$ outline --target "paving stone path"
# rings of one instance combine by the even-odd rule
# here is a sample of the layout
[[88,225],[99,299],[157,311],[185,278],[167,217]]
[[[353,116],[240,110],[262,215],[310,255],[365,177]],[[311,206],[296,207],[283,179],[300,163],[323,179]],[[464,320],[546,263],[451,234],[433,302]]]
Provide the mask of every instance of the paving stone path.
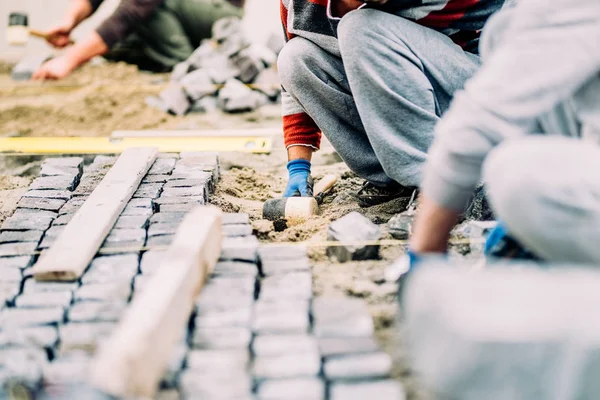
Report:
[[[98,347],[112,332],[131,299],[144,290],[145,284],[161,265],[163,255],[185,213],[195,206],[207,202],[219,179],[218,156],[207,153],[161,154],[126,207],[82,278],[74,283],[35,282],[29,270],[37,258],[36,253],[50,247],[73,215],[110,169],[116,158],[99,156],[85,168],[81,157],[49,158],[43,164],[40,177],[34,180],[15,212],[0,228],[0,399],[3,387],[14,381],[33,389],[84,382],[90,361]],[[401,383],[390,379],[391,358],[379,349],[373,338],[373,323],[365,304],[359,300],[344,298],[313,298],[311,266],[304,247],[286,245],[261,247],[252,232],[248,214],[225,214],[223,220],[224,243],[220,261],[199,297],[186,334],[176,348],[160,387],[177,391],[181,399],[280,400],[294,399],[303,400],[404,399]]]

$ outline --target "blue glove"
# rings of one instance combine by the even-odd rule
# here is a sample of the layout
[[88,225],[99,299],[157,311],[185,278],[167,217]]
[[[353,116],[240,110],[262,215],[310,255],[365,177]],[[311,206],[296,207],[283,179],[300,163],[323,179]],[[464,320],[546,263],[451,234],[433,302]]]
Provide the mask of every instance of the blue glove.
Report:
[[496,227],[491,231],[486,240],[484,251],[484,254],[488,257],[540,261],[542,260],[536,255],[522,246],[517,240],[510,236],[504,224],[499,221]]
[[504,240],[505,240],[507,236],[507,232],[505,226],[499,221],[495,228],[491,231],[486,240],[484,250],[484,254],[489,256],[494,249]]
[[289,174],[289,178],[287,187],[284,193],[284,197],[297,197],[295,196],[309,197],[313,197],[313,181],[310,174],[311,164],[309,161],[302,159],[298,159],[288,162],[287,167]]

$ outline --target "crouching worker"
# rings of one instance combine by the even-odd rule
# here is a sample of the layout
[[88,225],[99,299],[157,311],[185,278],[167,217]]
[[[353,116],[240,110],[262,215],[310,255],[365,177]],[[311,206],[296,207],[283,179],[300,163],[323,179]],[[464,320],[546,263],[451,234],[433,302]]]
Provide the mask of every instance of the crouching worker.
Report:
[[[174,65],[188,58],[203,39],[210,38],[213,23],[222,17],[242,15],[243,0],[123,0],[116,11],[85,39],[69,48],[63,55],[46,63],[33,75],[33,79],[62,79],[95,56],[103,55],[108,59],[114,61],[123,61],[137,65],[142,69],[157,72],[166,72],[171,70]],[[71,4],[62,22],[46,33],[48,42],[56,48],[66,47],[70,42],[70,34],[80,23],[89,17],[97,10],[104,0],[71,0]]]
[[483,67],[457,96],[450,109],[436,129],[436,135],[425,170],[420,207],[415,223],[411,246],[413,265],[426,253],[442,253],[446,251],[449,234],[481,176],[486,184],[490,203],[501,225],[488,239],[488,250],[508,238],[520,248],[512,248],[511,254],[530,254],[542,260],[555,262],[600,263],[600,109],[600,7],[597,0],[556,0],[544,3],[542,8],[536,0],[518,0],[516,8],[498,13],[484,30],[482,45]]
[[283,122],[290,177],[285,196],[311,196],[310,173],[312,152],[319,148],[322,131],[351,170],[366,181],[356,196],[358,203],[365,208],[401,197],[410,197],[421,180],[421,169],[433,136],[434,126],[447,108],[454,94],[479,67],[479,58],[477,54],[479,32],[490,15],[502,7],[504,0],[426,0],[420,1],[390,0],[384,4],[366,3],[356,0],[282,0],[282,19],[288,40],[279,56],[278,67],[283,89]]

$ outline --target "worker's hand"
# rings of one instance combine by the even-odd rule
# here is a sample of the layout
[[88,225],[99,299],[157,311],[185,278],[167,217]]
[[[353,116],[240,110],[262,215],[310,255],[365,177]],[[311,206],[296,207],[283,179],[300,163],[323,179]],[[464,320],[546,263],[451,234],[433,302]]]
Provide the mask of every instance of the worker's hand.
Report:
[[64,23],[54,27],[47,32],[46,33],[46,41],[51,45],[56,48],[63,48],[67,46],[72,43],[70,37],[71,32],[73,28],[73,23]]
[[35,80],[57,80],[65,78],[73,72],[79,65],[73,58],[66,54],[51,60],[45,63],[33,74],[32,79]]
[[296,196],[309,197],[313,197],[313,181],[310,174],[311,170],[311,163],[307,160],[299,159],[288,162],[287,167],[289,174],[289,178],[287,187],[284,193],[284,197],[292,197]]

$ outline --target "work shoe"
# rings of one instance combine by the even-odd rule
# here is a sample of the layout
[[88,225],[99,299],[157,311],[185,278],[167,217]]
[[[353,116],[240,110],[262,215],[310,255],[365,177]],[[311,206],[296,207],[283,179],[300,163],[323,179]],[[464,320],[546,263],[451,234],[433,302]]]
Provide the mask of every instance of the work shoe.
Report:
[[398,198],[408,198],[412,196],[416,188],[406,187],[399,184],[389,187],[384,188],[376,186],[369,182],[365,182],[362,187],[354,196],[360,207],[369,207],[385,203]]

